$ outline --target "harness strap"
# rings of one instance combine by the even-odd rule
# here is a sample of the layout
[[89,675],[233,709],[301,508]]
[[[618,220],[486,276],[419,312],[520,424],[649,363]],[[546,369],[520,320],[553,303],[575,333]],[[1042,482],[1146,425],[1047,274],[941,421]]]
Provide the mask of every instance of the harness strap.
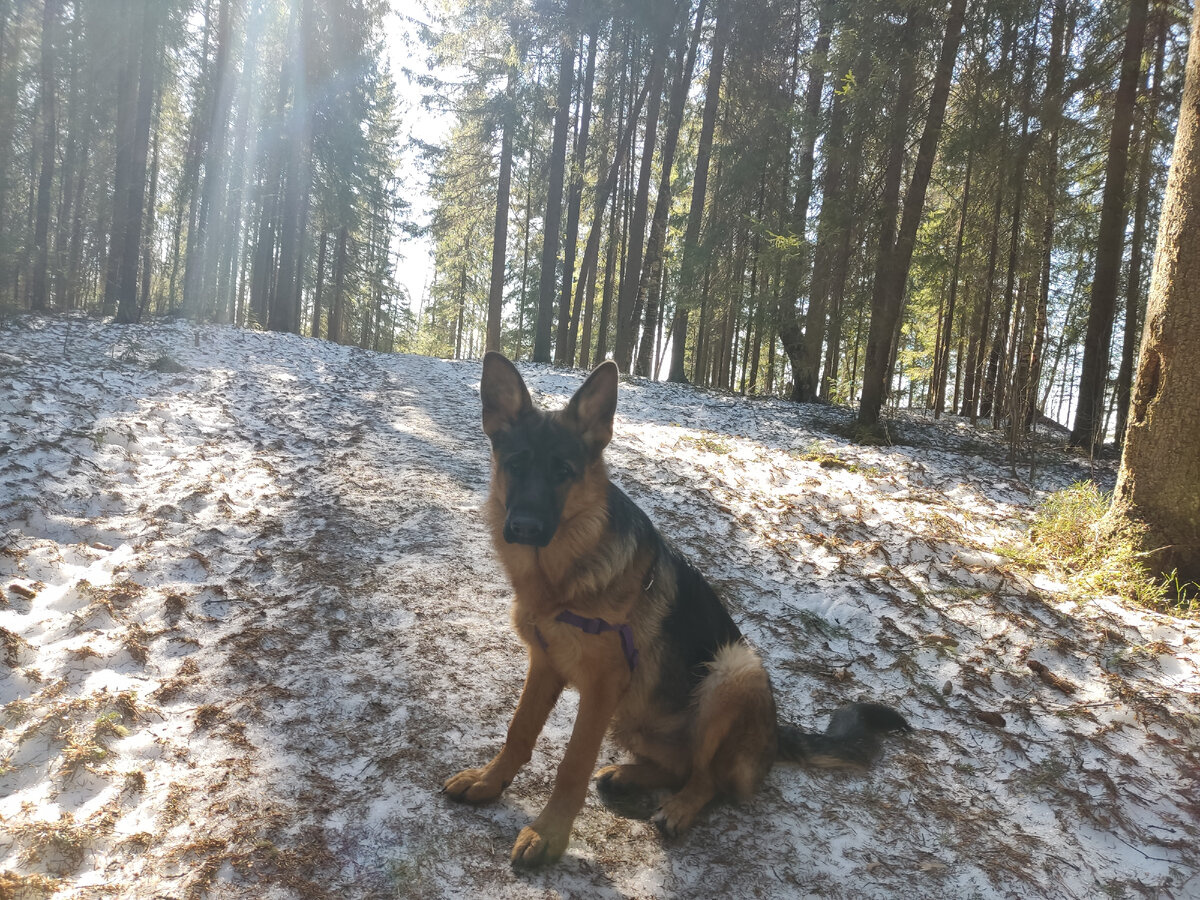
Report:
[[631,672],[635,670],[638,660],[639,654],[634,642],[633,630],[628,623],[613,625],[600,618],[586,618],[568,610],[564,610],[556,617],[556,621],[571,625],[580,629],[586,634],[593,635],[614,631],[618,632],[620,637],[623,651]]

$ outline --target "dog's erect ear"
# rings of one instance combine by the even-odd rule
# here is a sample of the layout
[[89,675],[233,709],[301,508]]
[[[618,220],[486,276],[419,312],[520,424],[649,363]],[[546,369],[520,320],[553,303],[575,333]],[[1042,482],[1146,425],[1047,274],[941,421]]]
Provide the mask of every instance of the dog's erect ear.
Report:
[[490,437],[532,409],[532,401],[526,385],[513,363],[499,353],[490,350],[484,357],[480,391],[482,403],[482,419],[484,432]]
[[596,367],[588,378],[571,399],[566,411],[579,427],[581,438],[590,449],[598,451],[604,448],[612,438],[614,417],[617,403],[618,366],[609,359]]

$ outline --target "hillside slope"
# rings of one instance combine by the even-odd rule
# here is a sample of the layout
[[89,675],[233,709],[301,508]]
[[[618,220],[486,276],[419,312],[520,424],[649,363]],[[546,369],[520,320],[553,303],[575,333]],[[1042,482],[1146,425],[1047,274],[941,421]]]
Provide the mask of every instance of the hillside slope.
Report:
[[[639,381],[623,382],[610,464],[615,479],[709,575],[769,664],[785,715],[812,728],[845,700],[868,696],[899,706],[919,731],[889,741],[881,761],[867,773],[840,774],[778,766],[751,805],[714,807],[686,837],[665,846],[649,823],[615,816],[591,793],[564,861],[546,872],[513,873],[507,863],[509,844],[546,799],[574,717],[573,694],[559,702],[529,767],[493,807],[454,806],[437,793],[445,775],[486,760],[500,744],[524,674],[522,647],[508,627],[508,589],[477,513],[487,487],[487,445],[478,425],[478,363],[380,355],[303,338],[183,324],[119,327],[82,319],[24,319],[0,327],[0,866],[0,897],[684,897],[1183,897],[1200,895],[1200,628],[1102,599],[1081,606],[1052,577],[1023,570],[995,550],[1017,543],[1040,493],[1011,478],[987,443],[953,422],[911,425],[912,445],[865,449],[835,436],[842,411],[728,397]],[[563,403],[582,375],[523,365],[538,401]],[[1057,489],[1088,474],[1080,465],[1047,452],[1038,469],[1038,490]]]

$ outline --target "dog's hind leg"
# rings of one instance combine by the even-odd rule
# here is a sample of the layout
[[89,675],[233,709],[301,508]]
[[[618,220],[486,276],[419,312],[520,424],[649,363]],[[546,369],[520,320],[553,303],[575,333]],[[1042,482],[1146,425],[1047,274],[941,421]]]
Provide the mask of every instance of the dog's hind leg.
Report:
[[682,778],[655,762],[639,757],[637,762],[603,767],[597,772],[595,778],[597,790],[603,803],[614,814],[630,819],[645,820],[650,819],[657,809],[654,793],[657,789],[665,788],[678,789],[682,783]]
[[776,751],[775,707],[768,679],[759,657],[746,644],[738,643],[722,648],[696,691],[696,712],[691,771],[682,789],[668,799],[653,820],[667,836],[674,836],[687,829],[702,809],[720,792],[740,800],[748,798],[761,784],[769,770]]
[[607,766],[597,771],[595,777],[598,789],[604,792],[617,793],[625,793],[633,791],[647,791],[662,788],[677,788],[681,783],[679,776],[654,762],[646,759],[639,759],[637,762]]

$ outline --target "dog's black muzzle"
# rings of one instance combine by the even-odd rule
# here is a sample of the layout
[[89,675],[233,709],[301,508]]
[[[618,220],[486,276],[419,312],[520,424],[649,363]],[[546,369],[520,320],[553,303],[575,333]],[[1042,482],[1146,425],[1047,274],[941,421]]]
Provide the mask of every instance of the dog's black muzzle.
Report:
[[545,547],[551,540],[556,529],[555,524],[546,522],[543,518],[532,514],[514,511],[510,511],[506,518],[503,533],[506,542],[511,543],[529,545],[537,547]]

